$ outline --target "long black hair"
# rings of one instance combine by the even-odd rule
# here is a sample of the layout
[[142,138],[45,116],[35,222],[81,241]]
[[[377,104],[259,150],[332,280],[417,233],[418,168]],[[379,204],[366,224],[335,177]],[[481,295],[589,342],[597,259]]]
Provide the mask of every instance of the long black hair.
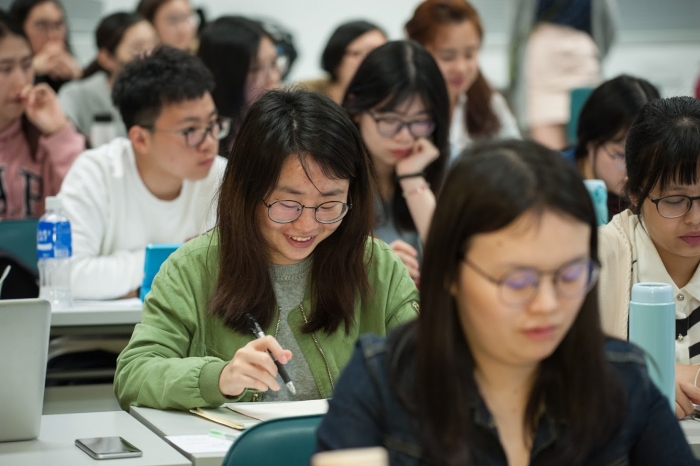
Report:
[[[461,264],[475,235],[500,230],[530,211],[539,216],[546,211],[553,211],[590,226],[590,258],[597,261],[597,224],[592,202],[577,170],[559,154],[530,141],[502,141],[476,147],[462,155],[448,175],[435,211],[422,263],[420,296],[421,312],[417,321],[391,336],[389,342],[390,380],[399,397],[419,424],[427,464],[452,465],[473,464],[474,451],[481,447],[474,442],[472,419],[468,394],[477,390],[474,378],[475,363],[459,320],[456,302],[448,287],[457,280]],[[624,394],[612,367],[606,360],[598,307],[597,290],[595,286],[585,298],[571,329],[554,352],[540,363],[538,374],[528,401],[524,419],[526,431],[535,432],[542,406],[556,421],[560,434],[552,464],[581,465],[591,451],[608,439],[621,422],[624,408]],[[416,384],[406,384],[407,362],[414,361]]]
[[687,96],[655,100],[646,105],[640,112],[629,132],[625,152],[628,178],[625,189],[626,194],[631,203],[633,212],[638,214],[643,203],[657,184],[661,191],[674,182],[683,185],[693,185],[698,183],[698,173],[700,166],[700,100]]
[[577,128],[577,146],[575,157],[577,161],[584,159],[588,156],[589,145],[599,146],[614,139],[619,133],[628,131],[643,106],[652,100],[660,98],[659,90],[646,80],[626,75],[622,75],[605,82],[596,88],[587,99],[580,113]]
[[214,101],[220,115],[230,117],[233,121],[233,127],[230,135],[221,143],[222,149],[222,154],[227,155],[236,132],[240,126],[243,118],[245,103],[245,87],[250,68],[256,59],[260,43],[263,37],[267,37],[274,43],[273,39],[258,22],[239,16],[223,16],[208,24],[201,33],[198,54],[200,58],[213,74],[216,85],[212,95]]
[[251,313],[265,329],[272,322],[277,306],[269,271],[270,249],[261,230],[259,212],[262,200],[274,190],[284,163],[289,157],[297,157],[305,170],[310,161],[315,161],[327,177],[349,180],[348,202],[352,207],[336,230],[314,249],[310,283],[313,311],[303,329],[305,333],[321,330],[330,334],[343,324],[347,334],[354,322],[354,304],[369,297],[370,289],[366,268],[366,246],[373,220],[373,186],[369,161],[361,138],[355,126],[341,108],[327,97],[301,90],[288,91],[274,90],[266,93],[252,105],[234,142],[220,190],[217,215],[219,250],[218,276],[210,307],[213,314],[220,317],[228,326],[242,333],[249,331],[245,313]]
[[337,81],[337,69],[345,55],[349,44],[361,36],[372,31],[378,31],[386,37],[386,33],[377,25],[363,20],[356,20],[344,23],[337,27],[331,35],[323,51],[321,61],[322,69],[330,75],[332,81]]
[[[109,15],[101,20],[95,32],[95,37],[96,45],[98,50],[103,49],[112,55],[114,55],[129,28],[138,23],[146,20],[142,16],[136,13],[118,12]],[[100,71],[105,71],[96,58],[83,70],[83,79],[87,78],[92,75]]]
[[[436,194],[440,191],[449,155],[449,99],[444,79],[433,57],[418,43],[406,40],[389,42],[370,52],[360,65],[347,90],[342,105],[353,118],[370,110],[391,111],[399,105],[417,96],[422,100],[435,125],[435,129],[431,137],[440,154],[425,170],[426,180]],[[393,217],[398,228],[415,232],[415,226],[403,196],[395,195],[392,201]],[[396,192],[400,194],[401,188],[396,181]]]

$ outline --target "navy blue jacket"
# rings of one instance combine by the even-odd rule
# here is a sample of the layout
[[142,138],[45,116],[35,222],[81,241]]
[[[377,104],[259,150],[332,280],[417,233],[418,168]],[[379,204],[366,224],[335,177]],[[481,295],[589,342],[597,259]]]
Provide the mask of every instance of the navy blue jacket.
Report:
[[[329,409],[317,432],[317,451],[376,446],[383,446],[389,451],[390,465],[395,466],[423,465],[422,450],[415,424],[391,388],[388,372],[385,339],[371,335],[364,335],[359,340],[354,354],[335,387],[334,397],[329,401]],[[619,375],[626,398],[626,411],[622,426],[604,447],[597,450],[588,458],[586,465],[615,466],[633,465],[646,466],[668,466],[700,464],[694,457],[677,420],[667,401],[649,378],[643,355],[639,349],[626,342],[610,339],[606,343],[606,352],[608,359]],[[472,451],[475,466],[507,466],[507,458],[500,443],[494,420],[478,392],[469,396],[473,409],[475,444],[480,446],[479,451]],[[536,432],[531,453],[531,466],[550,462],[557,440],[556,423],[544,413]]]

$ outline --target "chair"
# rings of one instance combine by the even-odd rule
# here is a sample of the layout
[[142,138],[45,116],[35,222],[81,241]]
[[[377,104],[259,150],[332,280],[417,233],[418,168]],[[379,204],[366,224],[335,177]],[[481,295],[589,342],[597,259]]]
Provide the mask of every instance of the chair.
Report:
[[0,299],[12,299],[35,298],[39,295],[38,280],[37,251],[37,219],[24,219],[20,220],[0,220],[0,275],[9,264],[12,268],[0,292]]
[[258,465],[271,466],[307,466],[315,450],[316,441],[315,432],[322,418],[321,414],[297,417],[276,419],[260,423],[244,431],[233,444],[223,461],[222,466]]
[[580,88],[574,88],[570,94],[570,119],[567,125],[567,137],[570,143],[576,143],[577,137],[577,127],[580,113],[586,101],[594,89],[593,87],[584,87]]
[[33,219],[11,220],[0,220],[0,249],[6,252],[23,265],[38,275],[37,258],[37,231],[38,219]]

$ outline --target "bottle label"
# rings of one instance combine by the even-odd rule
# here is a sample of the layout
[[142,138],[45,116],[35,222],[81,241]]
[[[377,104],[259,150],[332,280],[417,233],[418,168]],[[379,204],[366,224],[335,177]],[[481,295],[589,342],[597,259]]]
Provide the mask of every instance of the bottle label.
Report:
[[54,258],[70,258],[72,255],[72,243],[70,223],[66,221],[55,222],[39,221],[37,232],[37,251],[39,259]]

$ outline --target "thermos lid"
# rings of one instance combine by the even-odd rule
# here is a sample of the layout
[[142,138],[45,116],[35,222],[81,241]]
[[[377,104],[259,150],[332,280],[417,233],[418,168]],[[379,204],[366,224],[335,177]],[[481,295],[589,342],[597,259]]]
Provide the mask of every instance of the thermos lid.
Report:
[[113,119],[112,114],[108,113],[98,113],[100,114],[95,114],[93,117],[93,121],[97,123],[109,123],[113,122]]
[[664,304],[673,303],[673,290],[670,284],[660,283],[638,283],[633,285],[631,295],[631,301],[639,303],[652,304]]
[[60,198],[56,196],[49,196],[45,198],[45,210],[49,211],[50,210],[57,210],[62,209],[62,203]]

